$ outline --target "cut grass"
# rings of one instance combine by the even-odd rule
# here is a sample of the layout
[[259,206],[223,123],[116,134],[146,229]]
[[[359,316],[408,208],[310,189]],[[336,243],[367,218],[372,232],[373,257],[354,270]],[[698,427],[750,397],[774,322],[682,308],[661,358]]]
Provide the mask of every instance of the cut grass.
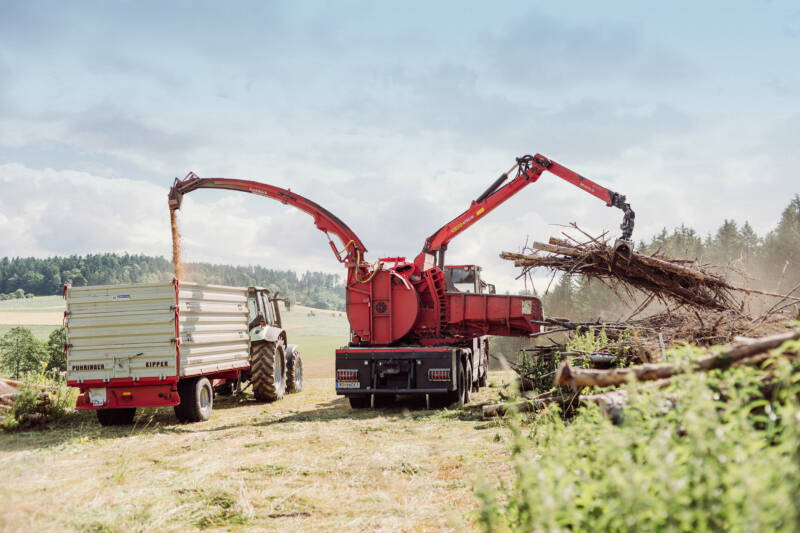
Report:
[[51,529],[108,531],[229,529],[234,530],[439,530],[470,525],[476,516],[477,501],[471,492],[476,471],[490,471],[509,478],[507,442],[510,434],[505,427],[481,421],[479,404],[497,400],[497,388],[483,388],[467,408],[451,411],[427,411],[408,403],[386,410],[350,410],[344,398],[335,396],[332,379],[315,377],[313,370],[307,374],[306,391],[272,404],[219,399],[208,423],[178,424],[170,409],[147,409],[138,414],[135,427],[101,428],[92,412],[74,413],[42,429],[0,435],[0,466],[5,482],[0,488],[0,530]]

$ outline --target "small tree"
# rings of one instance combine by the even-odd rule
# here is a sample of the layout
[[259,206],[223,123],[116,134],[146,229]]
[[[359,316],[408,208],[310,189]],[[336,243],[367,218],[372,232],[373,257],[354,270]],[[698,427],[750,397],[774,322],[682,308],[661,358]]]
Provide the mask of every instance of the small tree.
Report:
[[40,369],[42,362],[47,360],[45,345],[36,339],[28,328],[17,326],[8,331],[0,340],[0,353],[3,357],[0,361],[0,367],[4,373],[13,378],[18,378],[28,372]]
[[64,327],[59,327],[51,332],[47,341],[46,346],[48,369],[55,369],[61,371],[66,370],[66,361],[63,356],[64,352],[64,345],[66,341],[66,331]]

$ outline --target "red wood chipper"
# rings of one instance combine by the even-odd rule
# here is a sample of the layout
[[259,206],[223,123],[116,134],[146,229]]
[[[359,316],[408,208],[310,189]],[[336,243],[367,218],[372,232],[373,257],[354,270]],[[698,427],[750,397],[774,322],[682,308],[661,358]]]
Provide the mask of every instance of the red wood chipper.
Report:
[[[421,251],[412,262],[400,257],[382,258],[373,263],[366,262],[366,248],[356,234],[340,219],[316,203],[290,190],[254,181],[223,178],[202,178],[191,172],[182,180],[176,179],[169,193],[170,210],[180,209],[183,195],[199,188],[229,189],[265,196],[295,207],[311,215],[317,228],[325,233],[337,258],[347,268],[346,291],[346,311],[351,330],[351,339],[348,346],[336,350],[336,394],[347,396],[353,408],[386,405],[398,395],[427,394],[432,407],[467,403],[472,391],[487,384],[489,347],[487,335],[527,336],[539,331],[538,322],[542,320],[541,302],[534,296],[496,295],[494,287],[480,279],[481,267],[474,265],[445,265],[445,255],[449,242],[527,185],[538,180],[544,171],[548,171],[623,211],[622,235],[616,249],[621,255],[630,254],[634,215],[624,196],[609,190],[553,161],[538,154],[520,157],[509,171],[503,174],[461,214],[443,226],[427,239]],[[331,238],[332,233],[341,241],[341,249]]]

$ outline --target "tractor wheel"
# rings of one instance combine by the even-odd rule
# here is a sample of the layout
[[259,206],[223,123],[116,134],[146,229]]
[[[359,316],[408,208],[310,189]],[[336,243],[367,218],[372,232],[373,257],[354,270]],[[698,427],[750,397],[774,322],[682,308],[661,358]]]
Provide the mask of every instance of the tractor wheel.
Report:
[[290,353],[287,357],[286,372],[286,379],[287,383],[286,388],[288,393],[298,393],[302,391],[303,383],[303,365],[302,358],[299,352],[295,350]]
[[174,407],[175,414],[179,421],[184,422],[196,422],[205,421],[209,419],[213,406],[213,400],[214,394],[210,381],[204,377],[181,380],[178,384],[178,390],[181,401],[180,404]]
[[351,409],[364,409],[370,407],[370,395],[364,396],[349,396],[348,398]]
[[97,416],[99,423],[103,426],[109,426],[130,425],[133,421],[136,412],[136,408],[122,408],[120,409],[101,409],[97,410]]
[[272,402],[282,399],[286,390],[285,367],[285,349],[281,340],[276,343],[263,342],[256,344],[251,355],[251,369],[250,373],[253,392],[256,399],[260,401]]

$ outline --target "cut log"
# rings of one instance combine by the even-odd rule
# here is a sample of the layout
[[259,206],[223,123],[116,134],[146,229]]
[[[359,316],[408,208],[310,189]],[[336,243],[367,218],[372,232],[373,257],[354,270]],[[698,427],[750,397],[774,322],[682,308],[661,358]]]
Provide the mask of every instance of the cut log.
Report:
[[694,371],[706,371],[716,369],[726,368],[738,361],[767,351],[781,346],[784,342],[800,338],[800,330],[781,334],[773,335],[743,344],[735,345],[720,353],[710,355],[699,359],[692,364],[685,367],[669,364],[648,364],[607,370],[587,369],[571,367],[567,361],[562,362],[557,371],[555,379],[555,385],[566,385],[576,388],[590,386],[601,387],[619,385],[626,383],[630,380],[647,381],[669,378],[677,374]]
[[[550,398],[538,398],[512,403],[491,404],[483,406],[482,413],[485,418],[503,416],[513,409],[519,412],[530,412],[538,410],[551,403],[575,403],[575,398],[552,397]],[[582,395],[577,398],[577,402],[581,404],[594,403],[600,407],[602,413],[614,421],[618,420],[627,401],[627,395],[625,391],[618,390],[596,395]]]

